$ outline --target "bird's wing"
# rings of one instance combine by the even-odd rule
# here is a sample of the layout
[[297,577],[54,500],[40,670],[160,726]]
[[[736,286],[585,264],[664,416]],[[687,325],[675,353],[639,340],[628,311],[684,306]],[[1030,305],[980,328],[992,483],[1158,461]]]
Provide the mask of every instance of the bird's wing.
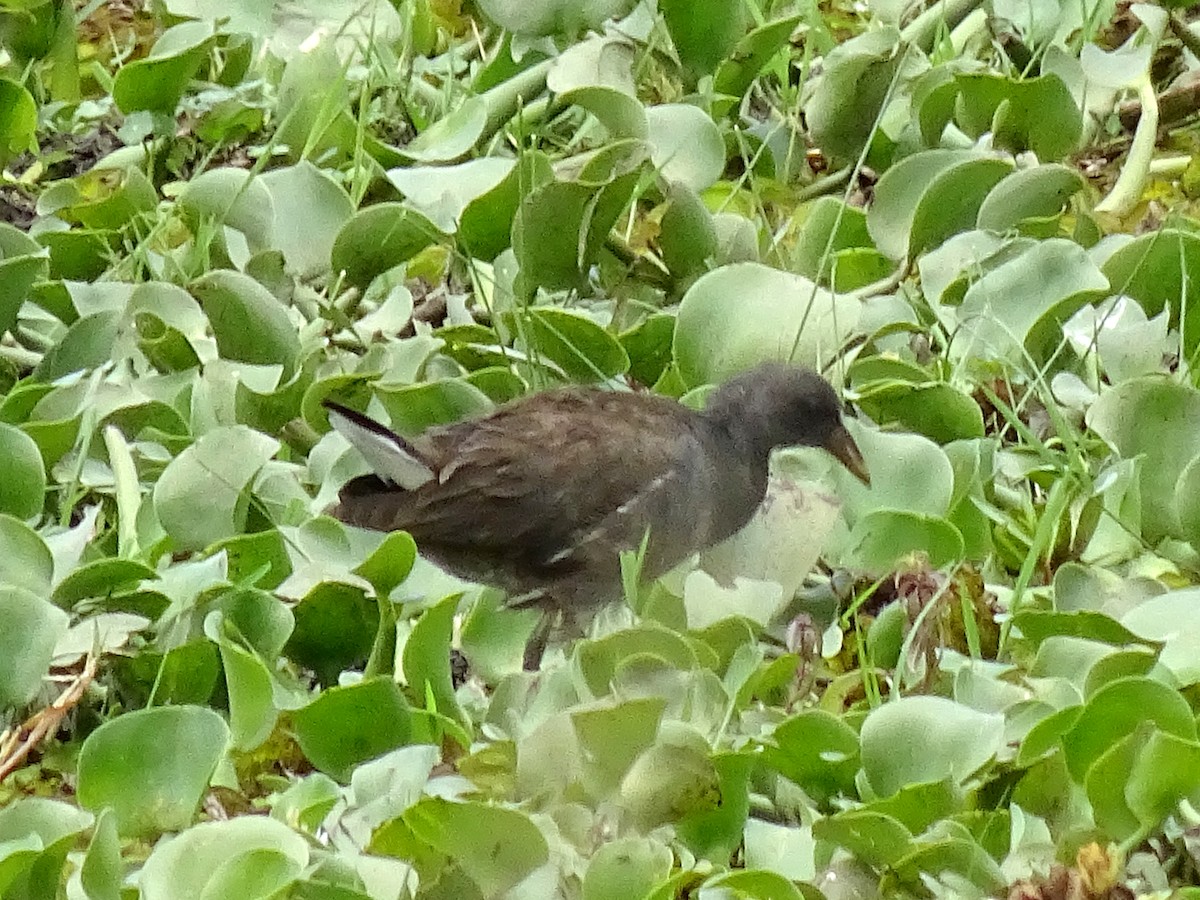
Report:
[[374,420],[339,404],[326,400],[323,405],[327,408],[331,426],[362,454],[374,472],[381,478],[406,490],[414,490],[432,480],[436,474],[429,464],[409,442]]
[[599,543],[637,547],[649,514],[664,507],[663,498],[672,495],[697,443],[693,430],[694,414],[670,400],[654,396],[583,391],[558,391],[503,409],[484,419],[433,430],[415,442],[422,456],[430,461],[438,476],[414,492],[393,492],[372,498],[372,521],[411,532],[419,545],[472,548],[482,553],[518,556],[540,565],[569,564],[574,548]]

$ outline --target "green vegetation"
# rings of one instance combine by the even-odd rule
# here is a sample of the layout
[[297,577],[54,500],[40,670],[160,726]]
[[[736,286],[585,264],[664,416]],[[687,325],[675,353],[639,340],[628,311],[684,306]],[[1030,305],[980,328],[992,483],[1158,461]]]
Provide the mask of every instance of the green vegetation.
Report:
[[[1197,37],[1180,3],[783,0],[424,0],[310,4],[0,0],[0,818],[0,899],[367,898],[747,898],[1200,896],[1200,366],[1200,229],[1194,224]],[[699,403],[708,387],[761,360],[790,358],[825,371],[862,414],[850,425],[873,473],[869,490],[813,452],[780,453],[776,502],[736,543],[652,587],[627,577],[627,608],[601,614],[589,638],[555,646],[539,676],[519,672],[533,617],[430,567],[406,534],[365,534],[321,515],[362,462],[328,426],[322,399],[368,409],[408,435],[558,383],[628,384]],[[451,647],[471,663],[463,682]]]

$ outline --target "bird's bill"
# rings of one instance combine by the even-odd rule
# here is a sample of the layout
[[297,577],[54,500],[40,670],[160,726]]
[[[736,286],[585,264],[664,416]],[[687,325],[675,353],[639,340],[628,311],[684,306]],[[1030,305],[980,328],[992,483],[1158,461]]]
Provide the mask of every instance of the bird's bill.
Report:
[[870,487],[871,481],[869,472],[857,444],[844,425],[838,425],[826,441],[824,448],[846,467],[846,469],[866,485]]

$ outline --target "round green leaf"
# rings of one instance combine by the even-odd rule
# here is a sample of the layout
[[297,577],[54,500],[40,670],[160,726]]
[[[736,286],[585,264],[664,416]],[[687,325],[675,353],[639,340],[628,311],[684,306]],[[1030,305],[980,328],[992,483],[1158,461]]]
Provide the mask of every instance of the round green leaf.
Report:
[[403,203],[380,203],[359,211],[349,219],[337,234],[331,250],[331,267],[335,273],[344,271],[352,284],[365,288],[373,278],[410,259],[424,249],[442,238],[436,226],[423,215]]
[[1166,733],[1194,742],[1197,738],[1197,726],[1186,701],[1176,690],[1150,678],[1132,677],[1111,682],[1095,693],[1088,701],[1073,728],[1062,738],[1068,769],[1077,781],[1082,782],[1090,767],[1102,754],[1145,722],[1151,723]]
[[456,863],[486,897],[499,896],[549,860],[549,848],[541,832],[523,812],[476,802],[458,803],[435,797],[426,797],[406,812],[403,817],[416,837]]
[[611,334],[583,315],[551,307],[531,307],[518,314],[516,327],[530,356],[535,359],[543,357],[561,368],[572,381],[585,383],[605,381],[626,371],[630,362],[619,341]]
[[341,781],[346,781],[356,765],[410,742],[413,730],[411,709],[394,681],[389,678],[377,678],[326,690],[310,703],[293,714],[293,722],[298,743],[309,760],[320,770]]
[[861,735],[863,770],[875,792],[882,797],[891,796],[909,784],[941,781],[946,778],[960,784],[982,767],[1002,749],[1005,740],[1003,716],[981,712],[944,698],[932,696],[911,696],[887,703],[871,712],[863,724]]
[[9,585],[0,585],[0,618],[5,624],[0,631],[0,707],[24,706],[36,695],[49,668],[56,644],[66,634],[68,622],[66,614],[39,597],[22,588]]
[[160,523],[179,548],[198,550],[241,531],[246,515],[244,491],[251,480],[280,447],[278,442],[245,426],[237,425],[211,430],[169,463],[154,488],[154,507]]
[[681,377],[688,388],[721,382],[766,360],[791,360],[819,368],[853,332],[858,322],[860,301],[844,295],[834,295],[805,278],[755,263],[740,263],[719,268],[700,277],[686,292],[677,315],[674,356]]
[[256,900],[274,895],[309,864],[310,852],[306,839],[282,823],[264,816],[241,816],[227,820],[201,823],[156,846],[139,873],[142,900],[178,900],[185,897],[207,900],[236,897]]
[[653,163],[668,182],[683,184],[697,192],[703,191],[716,183],[725,167],[725,145],[718,127],[703,110],[689,104],[663,104],[646,109],[646,119]]
[[189,287],[209,320],[222,359],[259,364],[276,364],[282,367],[284,379],[290,378],[295,370],[300,350],[300,343],[296,328],[283,305],[264,287],[252,278],[239,272],[216,269],[194,282]]
[[1087,424],[1126,459],[1141,457],[1140,479],[1144,538],[1153,543],[1168,535],[1181,535],[1182,527],[1175,500],[1180,477],[1200,446],[1200,391],[1164,378],[1152,376],[1126,381],[1104,392],[1086,413]]
[[53,558],[49,549],[41,537],[23,522],[7,514],[0,514],[0,584],[23,588],[39,596],[46,596],[50,590],[53,574]]
[[129,713],[104,723],[83,742],[78,763],[78,800],[84,808],[97,811],[111,806],[116,812],[121,833],[127,836],[149,836],[159,832],[180,830],[190,824],[228,740],[229,731],[223,719],[210,709],[192,706],[150,708]]

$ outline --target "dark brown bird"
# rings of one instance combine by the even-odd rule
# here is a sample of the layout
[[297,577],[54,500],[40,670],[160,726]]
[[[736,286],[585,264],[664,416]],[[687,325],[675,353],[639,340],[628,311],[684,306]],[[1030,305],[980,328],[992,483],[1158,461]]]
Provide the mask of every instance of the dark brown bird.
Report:
[[[375,473],[350,480],[332,514],[347,524],[380,531],[409,531],[424,556],[454,575],[507,590],[512,606],[532,606],[582,619],[605,603],[621,598],[619,552],[638,549],[649,534],[642,576],[656,578],[692,554],[732,536],[750,520],[765,495],[771,451],[784,446],[824,447],[866,484],[870,479],[860,452],[841,420],[841,405],[831,386],[818,374],[793,365],[765,364],[731,379],[716,390],[702,413],[662,396],[581,388],[551,390],[523,398],[478,419],[429,429],[411,442],[357,412],[327,401],[331,424],[362,452]],[[526,651],[525,668],[537,668],[548,632],[539,628]]]

